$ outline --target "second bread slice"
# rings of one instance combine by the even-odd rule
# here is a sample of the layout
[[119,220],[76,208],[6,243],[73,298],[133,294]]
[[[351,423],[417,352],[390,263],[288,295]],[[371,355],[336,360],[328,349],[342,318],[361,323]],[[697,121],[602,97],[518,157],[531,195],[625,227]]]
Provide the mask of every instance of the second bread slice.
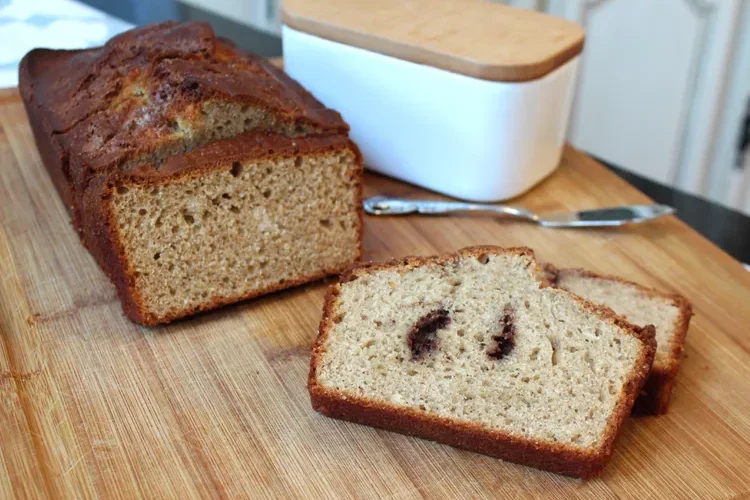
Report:
[[405,259],[388,263],[359,266],[345,273],[328,295],[318,337],[312,355],[309,385],[313,408],[326,415],[417,436],[555,472],[582,477],[595,475],[610,458],[616,437],[650,369],[655,349],[653,327],[640,329],[621,320],[610,310],[596,306],[567,292],[543,285],[533,253],[527,249],[504,249],[496,247],[474,247],[441,257]]
[[607,276],[580,269],[557,269],[550,265],[545,265],[547,276],[555,286],[567,290],[595,303],[612,308],[615,312],[626,320],[637,325],[654,325],[657,345],[654,363],[649,377],[634,406],[634,411],[643,414],[663,414],[667,412],[672,391],[679,368],[686,335],[692,312],[690,303],[682,296],[675,294],[665,294],[613,276]]

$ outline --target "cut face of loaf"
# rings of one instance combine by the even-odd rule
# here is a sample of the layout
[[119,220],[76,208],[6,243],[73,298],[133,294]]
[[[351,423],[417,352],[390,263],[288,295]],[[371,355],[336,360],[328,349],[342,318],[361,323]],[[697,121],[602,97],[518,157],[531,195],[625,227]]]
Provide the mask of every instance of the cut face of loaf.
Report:
[[314,409],[326,415],[422,437],[563,474],[584,477],[597,473],[611,456],[614,440],[646,377],[654,356],[653,328],[637,329],[609,312],[564,291],[544,286],[531,250],[476,247],[438,258],[409,258],[396,262],[360,266],[346,272],[329,293],[311,361],[309,388]]
[[246,134],[233,139],[213,142],[185,155],[172,157],[160,168],[142,167],[91,187],[86,212],[94,215],[86,222],[94,234],[92,251],[116,284],[127,315],[136,322],[150,325],[164,322],[229,303],[314,280],[339,271],[361,256],[361,159],[355,146],[346,137],[317,137],[293,140],[265,134]]
[[626,320],[637,325],[654,325],[657,345],[654,363],[648,379],[633,409],[639,413],[652,414],[662,414],[667,412],[672,390],[679,368],[687,330],[692,314],[690,303],[684,298],[675,294],[665,294],[613,276],[605,276],[579,269],[563,269],[559,270],[547,264],[546,269],[555,286],[562,288],[593,302],[609,307]]

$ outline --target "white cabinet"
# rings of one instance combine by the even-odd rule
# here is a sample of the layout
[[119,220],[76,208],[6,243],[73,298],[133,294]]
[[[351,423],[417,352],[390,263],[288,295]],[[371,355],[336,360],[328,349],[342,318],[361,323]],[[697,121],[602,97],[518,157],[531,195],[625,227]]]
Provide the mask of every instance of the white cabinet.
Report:
[[508,4],[545,11],[575,21],[584,26],[587,35],[568,138],[575,146],[640,175],[743,210],[750,204],[750,172],[737,169],[737,140],[750,94],[750,0],[506,0]]

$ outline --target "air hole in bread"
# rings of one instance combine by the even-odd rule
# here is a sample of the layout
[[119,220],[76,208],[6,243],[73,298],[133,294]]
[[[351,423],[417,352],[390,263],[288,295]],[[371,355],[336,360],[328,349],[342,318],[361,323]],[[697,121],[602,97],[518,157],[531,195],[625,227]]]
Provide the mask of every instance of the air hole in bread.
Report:
[[486,254],[480,254],[477,258],[478,261],[482,264],[486,264],[488,263],[490,259],[488,255]]
[[117,193],[123,195],[128,193],[129,191],[129,189],[127,187],[120,185],[116,187],[116,189]]
[[298,168],[302,166],[302,161],[303,163],[302,157],[298,156],[297,158],[296,156],[294,163],[295,167],[299,167]]
[[594,361],[591,355],[590,351],[586,350],[584,354],[584,359],[588,364],[589,365],[591,370],[595,372],[596,370]]
[[147,210],[142,208],[138,212],[140,216],[145,216],[147,214]]
[[160,252],[156,252],[153,256],[154,261],[155,260],[159,260],[161,255]]
[[326,228],[330,228],[331,227],[331,223],[330,219],[323,219],[319,221],[321,225],[322,226]]
[[262,192],[262,196],[267,199],[271,197],[272,192],[271,189],[266,189]]
[[552,351],[551,356],[551,365],[556,366],[558,362],[558,342],[556,338],[548,336],[547,338],[550,344],[551,350]]
[[190,225],[194,224],[195,222],[195,218],[190,213],[184,212],[183,213],[183,218],[186,223]]
[[241,164],[239,163],[241,162],[233,162],[232,166],[230,170],[230,174],[234,177],[239,177],[237,176],[241,175],[243,169]]
[[228,209],[231,211],[231,212],[236,214],[240,213],[240,209],[237,206],[233,205]]

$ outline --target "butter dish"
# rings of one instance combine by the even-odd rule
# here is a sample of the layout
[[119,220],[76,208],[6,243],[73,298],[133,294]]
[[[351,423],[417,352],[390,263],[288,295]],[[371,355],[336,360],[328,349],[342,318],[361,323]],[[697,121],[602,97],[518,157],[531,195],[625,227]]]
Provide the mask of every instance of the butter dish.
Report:
[[548,15],[481,0],[409,0],[381,0],[375,4],[362,0],[286,0],[281,14],[285,70],[326,105],[339,111],[351,126],[351,135],[361,148],[367,168],[454,197],[476,201],[497,201],[518,196],[551,173],[559,163],[573,97],[578,58],[583,46],[584,32],[578,25]]

